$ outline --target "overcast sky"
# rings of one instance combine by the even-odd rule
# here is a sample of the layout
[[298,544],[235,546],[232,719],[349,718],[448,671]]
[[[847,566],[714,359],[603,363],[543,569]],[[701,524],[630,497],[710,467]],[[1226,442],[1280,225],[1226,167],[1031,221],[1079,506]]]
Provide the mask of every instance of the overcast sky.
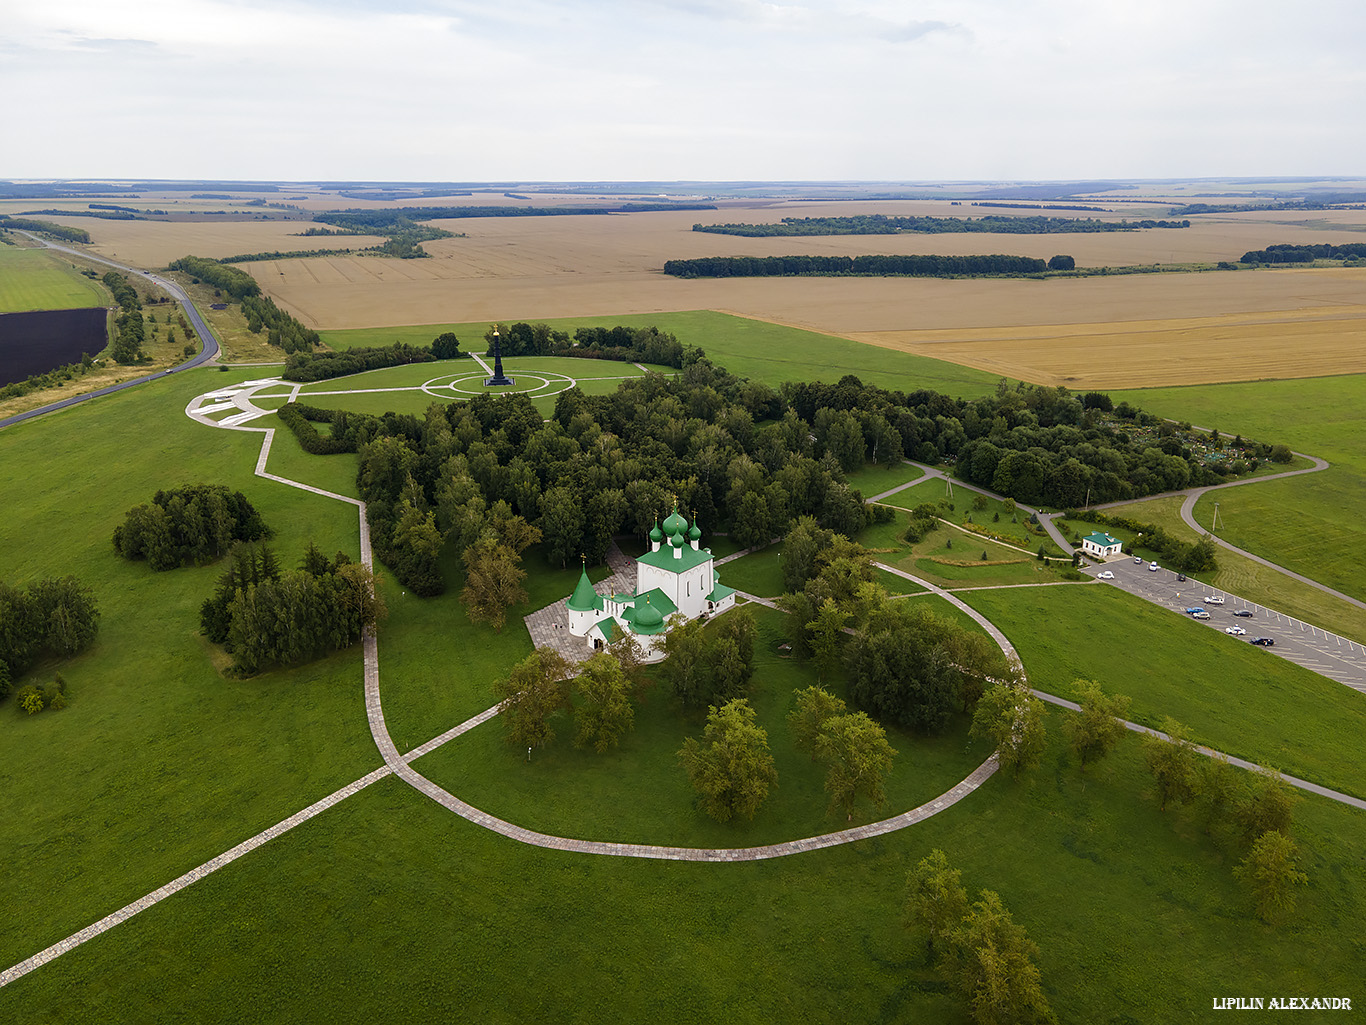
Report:
[[598,0],[592,2],[421,0],[0,0],[0,93],[5,99],[0,177],[122,177],[310,180],[882,180],[1321,175],[1366,174],[1366,2],[1321,0],[1300,7],[1281,0],[842,0],[762,4],[753,0]]

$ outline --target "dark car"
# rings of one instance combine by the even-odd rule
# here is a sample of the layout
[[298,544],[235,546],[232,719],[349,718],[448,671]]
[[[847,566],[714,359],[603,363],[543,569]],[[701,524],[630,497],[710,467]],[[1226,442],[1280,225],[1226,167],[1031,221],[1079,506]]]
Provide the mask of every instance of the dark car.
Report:
[[1186,581],[1187,577],[1184,573],[1178,573],[1177,578],[1177,582],[1182,582]]
[[1251,610],[1245,609],[1238,609],[1233,612],[1233,616],[1244,618],[1253,618],[1254,614]]
[[1251,639],[1249,643],[1267,647],[1274,646],[1274,640],[1269,637],[1256,637]]

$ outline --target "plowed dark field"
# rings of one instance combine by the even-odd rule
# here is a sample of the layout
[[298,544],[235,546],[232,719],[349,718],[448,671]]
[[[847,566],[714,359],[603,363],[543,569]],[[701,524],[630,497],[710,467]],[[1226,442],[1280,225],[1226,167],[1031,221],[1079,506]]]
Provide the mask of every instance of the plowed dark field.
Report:
[[79,362],[84,354],[96,355],[106,347],[106,309],[92,308],[0,314],[0,386],[24,380],[32,375],[44,373],[68,363]]

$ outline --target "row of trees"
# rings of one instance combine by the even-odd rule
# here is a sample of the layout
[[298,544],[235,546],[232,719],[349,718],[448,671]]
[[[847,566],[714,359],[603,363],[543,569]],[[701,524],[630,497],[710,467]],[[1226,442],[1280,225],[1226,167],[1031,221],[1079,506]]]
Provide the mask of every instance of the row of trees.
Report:
[[603,753],[616,745],[634,726],[634,702],[645,682],[639,671],[639,650],[629,636],[616,641],[609,651],[596,653],[576,669],[552,648],[540,647],[516,665],[508,676],[496,681],[494,689],[500,700],[499,709],[504,721],[506,741],[516,747],[541,748],[556,739],[555,722],[558,713],[572,713],[575,727],[575,746]]
[[[1294,888],[1307,880],[1297,867],[1298,851],[1289,834],[1296,795],[1278,773],[1263,770],[1250,774],[1235,769],[1223,756],[1203,756],[1191,742],[1189,731],[1169,717],[1162,723],[1163,735],[1142,734],[1143,755],[1161,812],[1175,805],[1190,806],[1205,834],[1223,846],[1244,851],[1233,873],[1248,890],[1259,917],[1271,924],[1294,908]],[[1001,765],[1018,777],[1021,770],[1037,765],[1047,744],[1043,703],[1031,694],[1019,675],[989,688],[974,712],[972,736],[988,740],[996,749]],[[1079,698],[1079,710],[1063,722],[1071,754],[1083,775],[1115,748],[1130,732],[1124,718],[1131,702],[1125,696],[1107,695],[1096,681],[1076,680],[1072,685]]]
[[685,349],[675,336],[652,326],[638,328],[619,325],[612,327],[579,327],[572,338],[567,332],[555,330],[545,323],[519,323],[492,325],[483,337],[488,346],[486,354],[492,355],[493,331],[498,331],[501,352],[505,356],[541,356],[552,355],[585,358],[601,358],[682,368],[685,363]]
[[283,349],[285,353],[309,352],[321,342],[317,332],[304,326],[300,321],[278,308],[271,298],[258,295],[246,295],[241,298],[241,308],[248,321],[248,330],[258,335],[263,329],[267,331],[269,344]]
[[1239,260],[1241,264],[1275,264],[1308,263],[1318,259],[1333,259],[1366,258],[1366,243],[1328,244],[1278,244],[1269,246],[1262,250],[1246,252]]
[[[47,235],[66,241],[82,243],[89,243],[91,239],[89,232],[83,229],[63,225],[47,221],[0,214],[0,230],[22,230]],[[67,215],[70,211],[63,211]]]
[[950,867],[944,851],[935,848],[907,874],[904,901],[906,925],[917,930],[925,940],[926,956],[949,984],[967,1000],[972,1019],[980,1025],[1027,1025],[1057,1021],[1042,990],[1040,973],[1034,962],[1040,952],[1023,927],[1014,922],[1000,895],[984,889],[971,904],[961,878],[961,871]]
[[252,505],[240,491],[229,492],[223,485],[197,483],[156,492],[150,505],[139,505],[127,512],[124,522],[114,529],[112,540],[116,553],[129,560],[146,559],[154,570],[170,570],[189,563],[204,564],[227,554],[236,542],[259,540],[269,536],[271,532]]
[[790,276],[902,276],[949,277],[991,275],[996,276],[1021,276],[1044,273],[1049,266],[1043,259],[998,254],[957,256],[927,255],[802,256],[734,257],[714,257],[667,260],[663,267],[664,273],[684,278],[712,277],[716,278]]
[[142,347],[146,339],[146,331],[140,295],[124,275],[111,270],[102,277],[103,284],[109,289],[120,309],[115,321],[115,336],[110,355],[119,363],[128,364],[140,361],[144,356]]
[[192,256],[186,256],[171,262],[168,269],[180,271],[196,279],[204,281],[237,300],[261,294],[259,285],[249,273],[214,259]]
[[916,216],[893,216],[873,214],[842,217],[787,217],[776,223],[736,224],[694,224],[693,231],[747,237],[775,237],[889,234],[911,233],[920,234],[975,233],[1012,234],[1057,234],[1118,232],[1154,228],[1187,228],[1191,222],[1143,219],[1136,221],[1107,221],[1090,218],[1066,218],[1037,215],[1031,216],[986,215],[979,218]]
[[396,341],[392,346],[378,347],[359,347],[336,351],[311,352],[306,349],[296,349],[287,356],[284,379],[296,382],[312,382],[350,375],[381,368],[433,361],[437,358],[429,347],[411,345]]
[[273,553],[263,544],[240,544],[234,547],[229,566],[219,578],[213,595],[201,605],[201,631],[234,655],[234,671],[249,675],[271,665],[295,665],[354,644],[388,615],[376,578],[365,566],[353,562],[342,552],[330,561],[311,543],[297,569],[281,571]]
[[45,578],[21,588],[0,581],[0,700],[9,695],[13,680],[23,673],[38,659],[45,656],[68,657],[88,648],[98,631],[99,609],[91,591],[73,576],[61,578]]

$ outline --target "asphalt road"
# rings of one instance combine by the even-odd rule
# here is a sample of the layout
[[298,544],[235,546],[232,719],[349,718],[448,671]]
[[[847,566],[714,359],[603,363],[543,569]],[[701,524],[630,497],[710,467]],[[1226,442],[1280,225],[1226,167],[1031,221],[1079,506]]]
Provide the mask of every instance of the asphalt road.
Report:
[[[1196,621],[1222,633],[1228,627],[1243,627],[1247,632],[1245,636],[1228,636],[1227,643],[1249,643],[1253,637],[1270,637],[1275,645],[1264,649],[1268,656],[1281,657],[1366,694],[1366,647],[1276,611],[1196,581],[1177,581],[1177,573],[1163,568],[1151,572],[1147,561],[1139,565],[1126,555],[1085,571],[1093,577],[1104,570],[1114,573],[1114,579],[1105,582],[1182,615],[1187,607],[1204,607],[1210,614],[1210,619]],[[1223,606],[1203,602],[1204,597],[1224,597]],[[1253,612],[1252,618],[1237,617],[1232,614],[1241,608]]]
[[152,381],[178,371],[199,366],[213,360],[219,353],[218,342],[184,290],[175,282],[152,273],[123,265],[109,259],[46,241],[27,232],[21,233],[53,250],[106,265],[123,272],[141,277],[166,291],[177,301],[202,342],[202,349],[196,356],[177,366],[56,402],[0,420],[0,429],[76,404]]

